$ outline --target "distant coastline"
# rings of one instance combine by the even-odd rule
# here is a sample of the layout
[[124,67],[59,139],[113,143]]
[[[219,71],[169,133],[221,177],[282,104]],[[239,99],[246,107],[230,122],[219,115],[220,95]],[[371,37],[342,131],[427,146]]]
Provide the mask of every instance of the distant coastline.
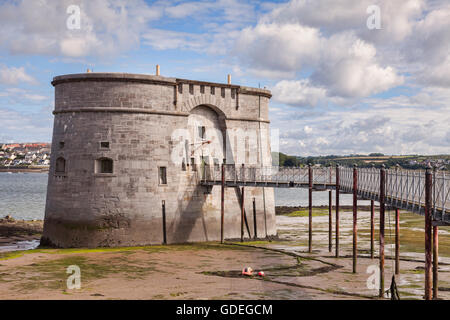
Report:
[[49,171],[49,167],[48,166],[44,167],[31,167],[33,166],[27,167],[20,166],[14,167],[15,166],[12,166],[8,167],[0,167],[0,172],[22,173],[27,172],[47,172]]

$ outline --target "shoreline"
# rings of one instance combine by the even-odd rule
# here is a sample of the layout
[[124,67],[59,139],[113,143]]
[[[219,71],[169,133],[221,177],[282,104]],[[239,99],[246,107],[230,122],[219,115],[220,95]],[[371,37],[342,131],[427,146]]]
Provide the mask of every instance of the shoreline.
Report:
[[49,168],[14,168],[4,167],[0,167],[0,172],[19,173],[30,172],[34,173],[38,173],[49,172]]
[[[10,216],[6,216],[0,219],[0,252],[5,248],[18,247],[14,250],[7,250],[9,251],[24,250],[20,248],[20,243],[27,243],[40,240],[42,234],[44,219],[33,220],[17,219]],[[275,211],[277,216],[288,215],[297,211],[309,210],[307,206],[276,206]],[[323,206],[313,206],[313,210],[328,210],[328,206],[321,205]],[[352,206],[341,206],[341,211],[352,211]],[[365,211],[370,210],[370,206],[365,206],[358,206],[358,210]],[[333,205],[332,212],[334,213],[335,208]]]
[[17,220],[8,216],[0,219],[0,252],[9,251],[14,251],[35,248],[39,243],[43,229],[43,220]]
[[[310,208],[307,206],[276,206],[275,209],[275,215],[287,215],[296,211],[302,211],[307,210]],[[370,211],[371,208],[370,205],[357,205],[358,211]],[[351,205],[340,205],[339,207],[341,211],[351,211],[353,210],[353,206]],[[329,206],[327,205],[317,205],[312,207],[313,210],[328,210]],[[332,208],[332,212],[334,215],[336,207],[333,204]],[[374,207],[375,211],[379,208],[376,204]]]

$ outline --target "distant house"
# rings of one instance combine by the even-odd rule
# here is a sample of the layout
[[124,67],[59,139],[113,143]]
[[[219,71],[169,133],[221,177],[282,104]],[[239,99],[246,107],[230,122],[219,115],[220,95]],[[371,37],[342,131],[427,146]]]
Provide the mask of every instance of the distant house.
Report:
[[2,149],[8,149],[12,150],[16,148],[20,148],[22,146],[19,144],[6,144],[8,145],[4,145],[3,144]]
[[37,157],[35,153],[28,152],[25,156],[24,160],[28,162],[32,162],[32,161],[36,160]]

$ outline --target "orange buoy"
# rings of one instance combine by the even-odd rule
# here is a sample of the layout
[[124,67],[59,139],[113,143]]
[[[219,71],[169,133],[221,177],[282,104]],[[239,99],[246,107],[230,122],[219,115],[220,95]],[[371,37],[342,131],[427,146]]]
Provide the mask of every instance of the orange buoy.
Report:
[[252,276],[251,275],[253,274],[253,271],[251,267],[245,267],[242,271],[242,275]]

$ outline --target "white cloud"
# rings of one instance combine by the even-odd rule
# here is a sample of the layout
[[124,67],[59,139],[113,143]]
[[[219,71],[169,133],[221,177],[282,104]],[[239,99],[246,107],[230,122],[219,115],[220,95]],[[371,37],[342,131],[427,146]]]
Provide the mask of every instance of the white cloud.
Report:
[[307,134],[311,133],[313,130],[310,126],[305,126],[304,128],[304,132]]
[[245,62],[252,66],[273,71],[299,71],[303,65],[314,63],[316,60],[318,51],[320,50],[320,32],[316,29],[296,24],[284,24],[282,25],[274,23],[269,24],[261,23],[254,27],[249,27],[242,30],[241,34],[236,43],[234,50],[240,57]]
[[3,91],[0,91],[0,97],[8,98],[8,103],[11,104],[18,104],[39,103],[41,102],[49,99],[50,98],[44,95],[33,93],[27,90],[19,88],[8,88]]
[[[24,113],[6,108],[0,108],[0,137],[6,140],[27,142],[32,141],[50,141],[51,139],[52,126],[53,118],[51,112],[49,112],[44,108],[38,112],[28,112]],[[10,136],[14,135],[14,138]]]
[[10,85],[14,85],[24,83],[36,84],[37,80],[33,77],[31,75],[27,74],[24,67],[12,67],[2,66],[4,67],[0,67],[0,82],[1,84]]
[[[393,97],[386,99],[379,98],[371,99],[368,107],[359,106],[355,108],[328,108],[325,112],[311,113],[298,112],[299,109],[286,109],[282,115],[272,114],[272,128],[280,128],[281,151],[292,154],[309,155],[342,154],[380,152],[387,154],[417,154],[448,153],[450,131],[447,126],[450,121],[450,89],[433,89],[410,96]],[[306,127],[311,128],[311,132],[307,133]],[[433,97],[431,103],[428,97]]]
[[[147,23],[160,17],[163,11],[157,7],[151,7],[143,0],[129,2],[122,0],[97,0],[93,1],[83,0],[50,0],[44,1],[22,0],[17,2],[5,2],[0,5],[0,20],[2,24],[0,31],[0,44],[14,54],[38,54],[54,56],[74,57],[115,55],[126,50],[139,46],[140,35],[147,27]],[[66,11],[68,6],[73,4],[81,6],[81,28],[72,30],[67,28],[66,21],[69,17]]]
[[294,81],[283,80],[277,83],[272,89],[273,98],[275,101],[283,103],[294,106],[305,106],[314,107],[325,99],[326,95],[326,90],[323,88],[315,87],[311,85],[309,79],[302,79]]
[[176,5],[165,8],[165,12],[169,17],[178,19],[183,18],[189,17],[195,15],[200,15],[208,11],[214,7],[214,3],[201,1],[199,2],[189,2],[177,4]]
[[163,50],[178,49],[198,51],[203,51],[206,49],[208,36],[199,34],[193,34],[185,32],[181,32],[165,30],[161,29],[150,29],[142,36],[143,40],[143,44],[148,45],[152,47],[157,50]]
[[[332,34],[351,30],[364,39],[377,42],[390,41],[401,41],[412,34],[415,21],[426,7],[425,0],[404,0],[400,1],[384,0],[361,0],[357,1],[351,0],[292,0],[275,9],[270,13],[263,17],[262,22],[266,23],[269,21],[280,23],[296,23],[320,29],[328,34]],[[369,16],[366,10],[370,5],[376,5],[380,8],[382,29],[373,31],[368,29],[366,23]]]
[[326,43],[322,51],[322,59],[315,73],[313,73],[312,78],[315,82],[327,87],[330,96],[351,97],[364,97],[384,91],[402,84],[404,80],[393,68],[389,66],[383,67],[379,65],[376,56],[376,48],[372,45],[362,40],[357,38],[351,33],[340,33],[329,38]]
[[[328,95],[347,98],[364,97],[381,92],[402,84],[404,80],[393,67],[380,65],[376,55],[377,51],[375,46],[359,38],[352,32],[342,32],[326,37],[318,29],[298,24],[259,23],[257,26],[244,29],[236,43],[235,51],[243,62],[247,64],[250,69],[257,69],[264,70],[266,74],[280,72],[295,74],[301,72],[305,67],[313,70],[310,77],[313,86],[321,88],[326,87]],[[320,90],[316,94],[324,91]]]

